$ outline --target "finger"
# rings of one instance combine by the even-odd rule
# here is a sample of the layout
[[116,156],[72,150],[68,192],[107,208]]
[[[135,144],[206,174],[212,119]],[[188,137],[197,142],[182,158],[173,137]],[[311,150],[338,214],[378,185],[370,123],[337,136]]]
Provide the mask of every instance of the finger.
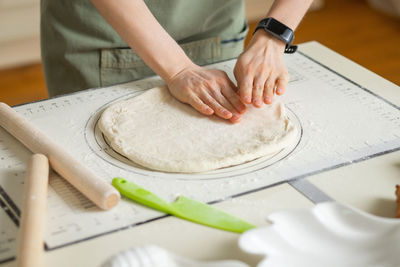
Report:
[[222,93],[218,94],[219,95],[214,96],[214,100],[215,98],[221,106],[230,111],[232,115],[230,119],[232,122],[236,122],[240,121],[240,115],[230,102]]
[[264,99],[264,103],[267,104],[271,104],[273,100],[275,87],[275,77],[271,75],[266,82],[264,86],[264,93],[263,95]]
[[233,116],[229,119],[231,123],[235,124],[236,123],[240,122],[241,121],[241,117],[238,115],[233,114]]
[[276,82],[276,93],[277,95],[281,95],[284,94],[285,90],[286,90],[286,86],[289,80],[288,77],[282,76],[284,77],[279,77]]
[[239,96],[235,91],[234,89],[231,89],[236,87],[231,81],[228,86],[224,87],[223,88],[221,91],[224,97],[228,99],[228,100],[235,109],[235,110],[241,114],[242,114],[246,111],[246,107],[241,101]]
[[214,110],[207,105],[198,97],[193,95],[189,99],[189,104],[195,109],[201,113],[207,115],[212,115],[214,112]]
[[262,98],[263,96],[264,86],[266,78],[264,75],[259,75],[261,76],[257,76],[254,81],[252,95],[253,93],[253,101],[252,101],[254,106],[259,108],[260,107],[262,106],[263,102]]
[[223,107],[228,110],[232,113],[235,113],[236,111],[234,107],[231,104],[224,96],[221,92],[217,91],[215,92],[211,92],[211,94],[210,95]]
[[279,95],[283,95],[286,89],[286,82],[279,79],[278,79],[276,83],[276,94]]
[[214,113],[218,116],[225,119],[229,119],[231,118],[233,114],[227,109],[224,107],[215,99],[210,95],[208,93],[204,93],[201,97],[201,100],[206,104],[213,109]]
[[243,77],[238,80],[239,94],[241,101],[246,104],[251,104],[252,100],[252,88],[253,80],[247,76],[246,76],[244,77]]

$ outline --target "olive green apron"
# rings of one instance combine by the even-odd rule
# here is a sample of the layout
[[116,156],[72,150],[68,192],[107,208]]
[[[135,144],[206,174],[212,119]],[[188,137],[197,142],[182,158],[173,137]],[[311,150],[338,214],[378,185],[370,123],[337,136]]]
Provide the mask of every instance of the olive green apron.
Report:
[[[89,88],[101,87],[131,81],[155,74],[122,39],[102,17],[88,0],[41,0],[41,47],[42,57],[48,91],[51,96],[69,93]],[[178,42],[185,52],[196,64],[204,65],[236,57],[241,53],[248,29],[245,17],[243,0],[147,0],[146,3],[152,13],[168,33]]]

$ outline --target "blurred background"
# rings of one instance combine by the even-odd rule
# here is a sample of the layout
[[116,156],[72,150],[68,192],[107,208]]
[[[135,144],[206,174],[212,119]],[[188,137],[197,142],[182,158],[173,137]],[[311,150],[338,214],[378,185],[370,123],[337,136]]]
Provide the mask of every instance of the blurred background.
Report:
[[[400,85],[400,0],[315,0],[312,6],[295,33],[295,44],[315,40],[383,77],[396,84]],[[39,27],[40,21],[40,0],[0,0],[0,101],[12,105],[16,105],[48,98],[40,57]],[[247,11],[247,17],[251,27],[249,32],[252,33],[258,21],[263,18],[273,0],[245,0]]]

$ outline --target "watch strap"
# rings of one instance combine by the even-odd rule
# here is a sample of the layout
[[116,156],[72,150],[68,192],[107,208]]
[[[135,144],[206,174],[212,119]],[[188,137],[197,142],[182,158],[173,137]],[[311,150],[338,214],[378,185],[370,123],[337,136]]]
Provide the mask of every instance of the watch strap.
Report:
[[284,53],[291,54],[295,53],[297,50],[298,46],[296,45],[289,45],[287,44],[285,48]]

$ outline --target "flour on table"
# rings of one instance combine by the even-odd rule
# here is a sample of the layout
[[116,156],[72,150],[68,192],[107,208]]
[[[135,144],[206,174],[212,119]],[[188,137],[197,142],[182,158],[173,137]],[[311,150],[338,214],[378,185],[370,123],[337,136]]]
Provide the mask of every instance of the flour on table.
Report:
[[284,104],[276,101],[270,105],[263,105],[261,109],[249,105],[239,124],[233,124],[214,115],[210,116],[202,115],[191,107],[176,100],[165,87],[158,87],[149,90],[138,96],[113,104],[104,111],[99,122],[99,127],[111,144],[112,148],[134,162],[149,169],[168,172],[203,172],[240,164],[268,155],[272,156],[291,144],[295,141],[297,130],[286,116]]

